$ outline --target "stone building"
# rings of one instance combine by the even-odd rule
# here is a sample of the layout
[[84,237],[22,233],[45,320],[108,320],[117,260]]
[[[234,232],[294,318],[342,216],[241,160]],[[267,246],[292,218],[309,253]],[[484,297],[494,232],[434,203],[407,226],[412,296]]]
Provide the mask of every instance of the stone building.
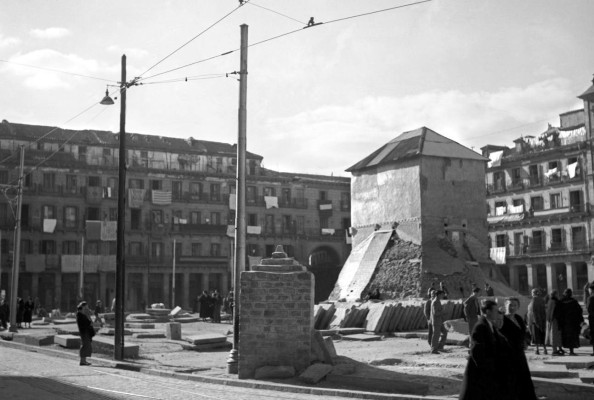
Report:
[[[79,292],[81,253],[84,253],[84,298],[93,302],[98,298],[111,305],[115,286],[115,226],[117,218],[118,180],[118,134],[106,131],[84,130],[78,131],[42,126],[11,123],[4,120],[0,125],[0,185],[15,185],[18,180],[19,145],[25,146],[25,173],[22,218],[21,262],[18,295],[38,297],[43,307],[73,310]],[[155,302],[171,303],[173,248],[175,242],[175,304],[192,310],[193,301],[202,290],[216,288],[225,293],[230,289],[235,209],[236,146],[224,143],[127,133],[127,166],[125,232],[125,246],[127,309],[136,310]],[[246,203],[248,265],[257,264],[262,257],[270,256],[278,244],[316,275],[316,298],[326,299],[350,250],[344,230],[350,226],[350,195],[349,178],[273,171],[262,167],[262,156],[248,152]],[[1,268],[1,288],[9,291],[14,229],[14,191],[0,198]]]
[[492,256],[512,288],[526,294],[533,288],[545,288],[549,292],[554,289],[561,291],[568,287],[580,294],[586,282],[594,280],[594,265],[592,258],[593,229],[592,204],[594,197],[594,182],[592,176],[592,102],[594,98],[594,85],[578,97],[584,101],[584,107],[561,114],[559,127],[549,125],[547,129],[537,136],[523,136],[515,140],[513,147],[487,145],[481,149],[484,156],[490,158],[486,176],[489,235]]
[[[446,281],[452,297],[461,297],[460,287],[468,295],[472,281],[482,285],[481,262],[484,268],[489,267],[485,202],[484,177],[487,158],[427,128],[423,127],[400,135],[348,169],[351,174],[351,207],[353,251],[340,276],[331,298],[356,299],[367,291],[378,277],[378,263],[389,246],[401,246],[401,252],[422,256],[408,259],[391,270],[392,277],[377,283],[387,297],[420,297],[434,280]],[[389,279],[392,286],[388,289],[385,285]]]

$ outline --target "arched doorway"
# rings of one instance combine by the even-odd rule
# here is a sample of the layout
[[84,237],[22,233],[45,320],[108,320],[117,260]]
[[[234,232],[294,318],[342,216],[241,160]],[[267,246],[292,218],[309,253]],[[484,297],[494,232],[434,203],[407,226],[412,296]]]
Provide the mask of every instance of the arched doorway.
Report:
[[340,258],[336,250],[328,246],[321,246],[311,251],[308,257],[309,270],[315,275],[315,303],[318,303],[327,299],[332,291],[340,273],[341,267]]

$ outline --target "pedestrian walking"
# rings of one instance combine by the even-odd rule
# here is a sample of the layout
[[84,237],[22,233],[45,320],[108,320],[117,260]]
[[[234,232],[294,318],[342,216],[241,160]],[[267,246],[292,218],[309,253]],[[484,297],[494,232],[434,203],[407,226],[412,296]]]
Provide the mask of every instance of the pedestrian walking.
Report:
[[24,302],[23,298],[17,297],[17,309],[16,320],[17,328],[22,328],[22,326],[24,315]]
[[478,294],[481,290],[477,287],[474,287],[472,293],[464,302],[464,306],[463,311],[467,321],[468,325],[468,331],[471,339],[472,332],[474,327],[478,321],[478,319],[480,312],[480,302],[478,298]]
[[546,309],[545,302],[538,289],[533,289],[531,293],[532,297],[527,309],[527,321],[526,321],[530,334],[532,344],[536,346],[536,350],[535,354],[540,354],[539,350],[539,346],[543,346],[544,354],[547,355],[547,351],[545,339],[546,339]]
[[430,347],[431,345],[433,333],[433,327],[431,319],[431,304],[435,297],[436,291],[435,289],[430,289],[430,293],[429,294],[430,298],[425,302],[424,309],[424,314],[427,320],[428,330],[428,335],[427,340]]
[[441,303],[441,299],[444,294],[440,289],[435,292],[435,297],[432,301],[431,306],[431,321],[433,329],[431,344],[431,354],[439,354],[439,350],[443,350],[447,339],[447,330],[444,325],[445,315]]
[[35,307],[35,305],[31,297],[30,295],[24,303],[23,308],[23,320],[24,328],[31,328],[31,326],[33,311]]
[[548,295],[549,299],[546,303],[546,329],[545,344],[552,346],[552,355],[557,356],[561,356],[565,354],[562,348],[561,334],[559,326],[559,316],[560,310],[558,293],[555,289]]
[[460,400],[488,400],[517,399],[513,394],[511,378],[513,377],[510,369],[511,355],[511,346],[499,331],[498,326],[502,325],[501,320],[502,316],[497,308],[497,303],[491,300],[485,300],[481,307],[481,315],[473,329],[472,336],[472,343],[469,353],[467,365],[465,369],[461,392],[459,396]]
[[99,299],[97,299],[95,306],[94,312],[95,318],[95,322],[98,322],[103,326],[101,319],[101,315],[99,314],[103,314],[105,312],[104,307],[101,300]]
[[199,313],[199,317],[204,321],[209,317],[209,313],[208,306],[209,308],[210,297],[207,291],[203,290],[202,294],[199,296],[198,300],[200,307]]
[[215,323],[220,323],[221,321],[221,308],[222,300],[218,290],[214,289],[212,296],[213,310],[213,315],[212,315],[214,324]]
[[591,355],[594,357],[594,282],[588,287],[590,295],[586,304],[588,315],[588,321],[590,332],[590,339],[589,339],[591,346],[592,344],[593,351]]
[[517,314],[521,303],[517,297],[510,297],[505,301],[506,312],[503,321],[503,325],[499,332],[507,339],[512,351],[510,355],[514,376],[514,391],[516,392],[518,399],[527,400],[537,400],[528,364],[525,354],[527,326],[521,316]]
[[574,350],[575,348],[579,348],[580,344],[579,336],[581,328],[581,324],[584,322],[583,315],[583,310],[576,299],[572,297],[573,293],[571,288],[566,288],[559,303],[560,307],[559,319],[559,323],[561,334],[562,347],[569,348],[569,355],[575,355]]
[[85,366],[92,365],[85,358],[92,356],[92,339],[95,334],[95,331],[90,316],[90,311],[86,301],[81,301],[77,307],[77,314],[76,316],[79,333],[81,340],[81,347],[79,352],[80,356],[80,365]]

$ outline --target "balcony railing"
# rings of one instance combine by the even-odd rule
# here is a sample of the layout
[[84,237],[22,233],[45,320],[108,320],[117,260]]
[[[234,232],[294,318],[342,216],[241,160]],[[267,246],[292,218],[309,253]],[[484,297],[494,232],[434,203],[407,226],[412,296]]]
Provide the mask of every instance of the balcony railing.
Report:
[[303,209],[307,209],[308,205],[308,199],[304,198],[287,198],[279,197],[279,207],[282,208],[290,208]]
[[576,172],[575,177],[570,177],[567,175],[554,175],[549,177],[543,176],[534,176],[515,181],[508,183],[504,182],[490,183],[486,185],[487,190],[487,194],[494,194],[506,192],[520,191],[531,188],[546,186],[553,186],[568,183],[583,181],[583,172]]
[[574,239],[573,243],[564,240],[560,241],[549,242],[548,244],[542,243],[538,243],[522,244],[518,246],[508,246],[507,253],[509,257],[518,257],[534,255],[539,255],[583,251],[590,251],[594,249],[594,242],[581,239]]

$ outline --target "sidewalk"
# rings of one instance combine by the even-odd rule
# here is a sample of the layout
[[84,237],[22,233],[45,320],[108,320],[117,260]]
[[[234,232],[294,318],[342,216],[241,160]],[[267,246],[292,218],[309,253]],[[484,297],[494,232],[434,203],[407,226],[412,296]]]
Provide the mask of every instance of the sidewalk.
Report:
[[[390,337],[373,341],[358,341],[336,340],[335,345],[338,355],[337,363],[350,368],[350,373],[325,379],[316,385],[306,385],[297,378],[261,381],[251,380],[239,380],[236,375],[226,374],[229,349],[196,352],[182,349],[181,342],[164,339],[139,339],[126,334],[124,342],[140,345],[140,358],[118,362],[113,360],[113,355],[94,353],[90,361],[95,364],[181,379],[245,387],[333,396],[347,396],[365,399],[443,399],[457,397],[466,361],[467,348],[460,346],[448,346],[446,352],[439,355],[428,355],[426,341],[418,338],[421,332],[398,334],[409,338]],[[530,355],[532,374],[543,378],[533,378],[538,394],[555,395],[547,398],[579,398],[585,396],[594,398],[594,385],[576,382],[575,374],[569,374],[560,370],[558,364],[536,369],[533,365],[545,365],[543,357],[536,359]],[[232,327],[229,323],[215,324],[199,322],[182,324],[182,337],[202,333],[230,334]],[[77,333],[76,323],[36,326],[30,329],[20,329],[18,334],[34,337],[43,337],[60,333]],[[78,349],[63,349],[55,344],[34,347],[36,351],[78,361]],[[428,389],[425,397],[413,394],[398,394],[398,381],[425,384]],[[0,339],[0,345],[31,351],[31,346]],[[130,329],[131,333],[164,332],[164,324],[156,324],[154,329]],[[453,338],[452,343],[460,342],[460,338]],[[5,330],[0,336],[8,336]]]

